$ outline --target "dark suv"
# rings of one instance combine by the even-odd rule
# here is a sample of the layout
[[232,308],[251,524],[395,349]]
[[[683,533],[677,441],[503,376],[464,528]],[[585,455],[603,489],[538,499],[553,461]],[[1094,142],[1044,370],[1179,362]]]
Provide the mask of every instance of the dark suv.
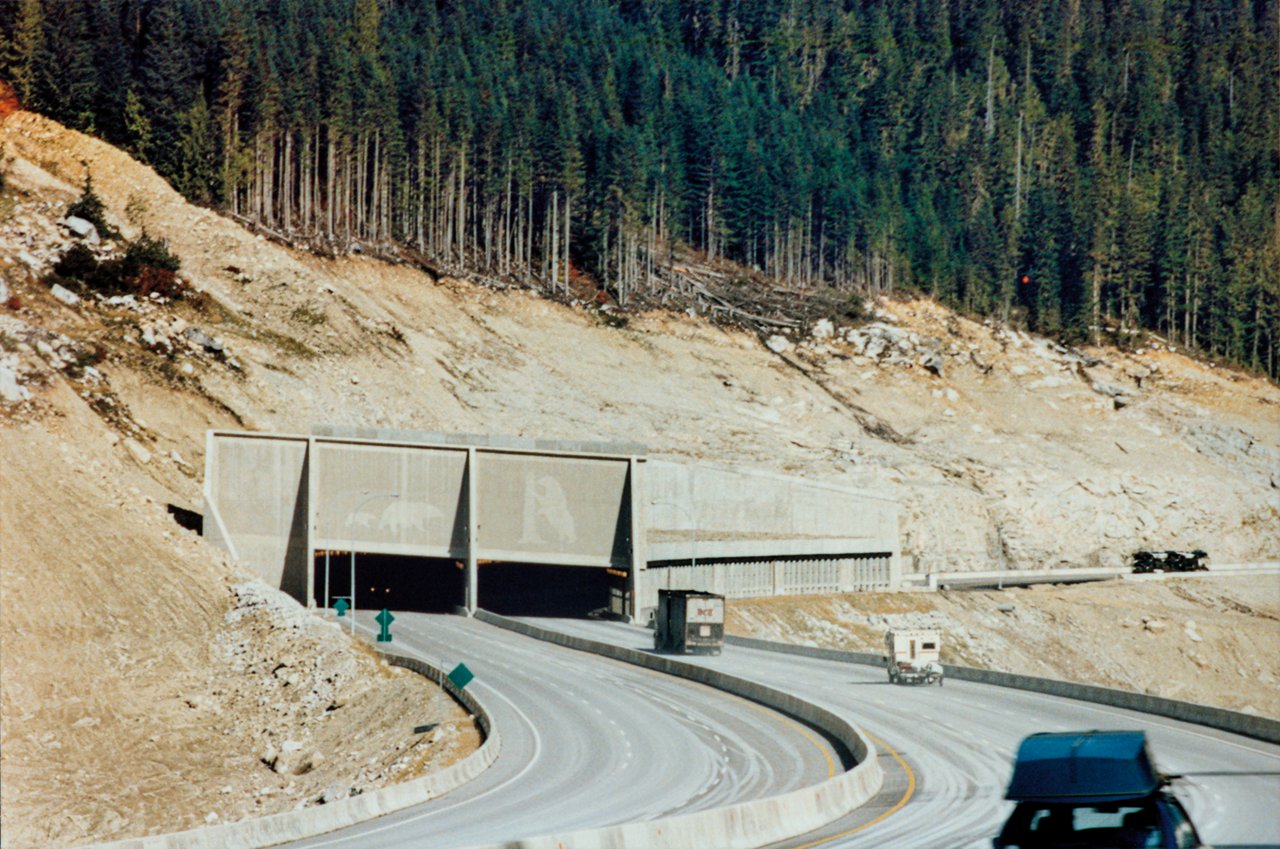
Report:
[[1200,849],[1203,845],[1180,802],[1168,791],[1167,782],[1153,767],[1143,732],[1092,731],[1031,735],[1020,744],[1006,798],[1018,804],[992,845],[997,849]]

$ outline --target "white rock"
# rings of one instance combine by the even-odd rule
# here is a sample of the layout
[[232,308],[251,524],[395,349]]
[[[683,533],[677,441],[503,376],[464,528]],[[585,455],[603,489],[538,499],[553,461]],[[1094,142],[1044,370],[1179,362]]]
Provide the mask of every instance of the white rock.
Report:
[[765,345],[772,351],[776,353],[784,353],[794,347],[792,343],[785,337],[780,335],[773,335],[768,338]]
[[82,218],[75,216],[68,216],[60,223],[78,237],[83,239],[90,244],[97,244],[99,241],[99,235],[94,224]]
[[144,465],[149,463],[151,459],[151,453],[136,440],[131,437],[124,439],[124,444],[126,449],[133,457],[138,462]]
[[215,812],[210,812],[205,818],[205,823],[213,823],[219,820],[219,815]]
[[834,335],[834,324],[828,319],[823,318],[818,320],[814,325],[812,331],[812,336],[816,339],[823,340],[832,338]]
[[359,376],[353,375],[350,378],[350,382],[354,385],[358,385],[360,382]]
[[80,297],[76,294],[67,289],[60,284],[55,283],[50,290],[52,295],[58,300],[66,305],[73,306],[80,302]]
[[281,744],[281,748],[284,753],[296,752],[302,748],[302,743],[294,740],[286,740]]

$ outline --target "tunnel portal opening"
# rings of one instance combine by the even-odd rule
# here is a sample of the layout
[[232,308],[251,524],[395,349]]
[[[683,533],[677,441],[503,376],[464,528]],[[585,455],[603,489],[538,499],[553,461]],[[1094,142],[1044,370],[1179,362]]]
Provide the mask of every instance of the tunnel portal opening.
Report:
[[481,608],[501,615],[568,618],[611,617],[613,610],[622,610],[617,606],[620,593],[626,592],[626,574],[618,570],[602,568],[524,563],[482,561],[478,568],[478,601]]
[[[465,604],[464,572],[460,561],[445,559],[356,552],[357,605],[359,609],[386,609],[430,613],[452,613]],[[351,552],[329,552],[329,608],[335,604],[339,596],[350,596]],[[325,555],[323,551],[316,556],[314,595],[317,605],[325,605]]]

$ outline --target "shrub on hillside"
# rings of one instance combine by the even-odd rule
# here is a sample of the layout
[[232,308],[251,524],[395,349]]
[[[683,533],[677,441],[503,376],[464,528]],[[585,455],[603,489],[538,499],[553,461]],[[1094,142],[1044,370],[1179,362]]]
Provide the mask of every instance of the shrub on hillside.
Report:
[[133,293],[145,297],[154,293],[169,298],[183,298],[189,289],[175,274],[180,267],[180,259],[169,250],[165,240],[152,238],[144,232],[139,239],[127,245],[124,256],[116,259],[99,260],[92,250],[83,244],[73,244],[54,266],[54,276],[50,282],[60,282],[69,288],[111,294]]
[[72,245],[54,266],[54,271],[59,277],[72,279],[87,282],[91,275],[95,273],[99,265],[99,261],[93,251],[87,246],[81,243],[77,243]]
[[75,216],[88,221],[94,225],[100,237],[107,238],[117,238],[120,234],[107,223],[105,216],[105,205],[93,188],[91,175],[86,175],[85,187],[80,198],[67,209],[67,216]]
[[151,237],[144,230],[141,236],[127,247],[124,259],[127,276],[137,276],[145,266],[175,273],[180,269],[180,259],[170,251],[165,240]]

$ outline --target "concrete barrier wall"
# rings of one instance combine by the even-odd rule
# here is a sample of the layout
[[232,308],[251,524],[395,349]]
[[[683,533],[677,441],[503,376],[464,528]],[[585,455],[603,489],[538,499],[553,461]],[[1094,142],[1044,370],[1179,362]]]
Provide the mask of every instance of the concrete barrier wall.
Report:
[[415,658],[385,654],[388,663],[410,669],[440,684],[472,714],[485,734],[485,740],[477,751],[449,767],[427,776],[393,785],[321,806],[180,832],[127,839],[86,846],[82,849],[257,849],[318,835],[353,825],[436,798],[477,777],[495,761],[501,748],[500,735],[482,704],[470,693],[453,686],[445,672]]
[[[1280,720],[1214,707],[1111,688],[946,664],[945,673],[947,678],[1042,693],[1136,711],[1207,726],[1280,745]],[[736,636],[726,636],[728,644],[788,654],[884,667],[884,657],[878,654],[799,646]]]
[[836,714],[784,692],[750,681],[671,658],[550,631],[480,610],[475,616],[487,623],[570,648],[586,651],[703,683],[783,712],[825,732],[854,759],[856,766],[827,781],[778,796],[680,816],[506,842],[476,849],[643,849],[660,846],[666,849],[747,849],[798,836],[823,826],[865,803],[879,792],[883,778],[874,747],[851,723]]

